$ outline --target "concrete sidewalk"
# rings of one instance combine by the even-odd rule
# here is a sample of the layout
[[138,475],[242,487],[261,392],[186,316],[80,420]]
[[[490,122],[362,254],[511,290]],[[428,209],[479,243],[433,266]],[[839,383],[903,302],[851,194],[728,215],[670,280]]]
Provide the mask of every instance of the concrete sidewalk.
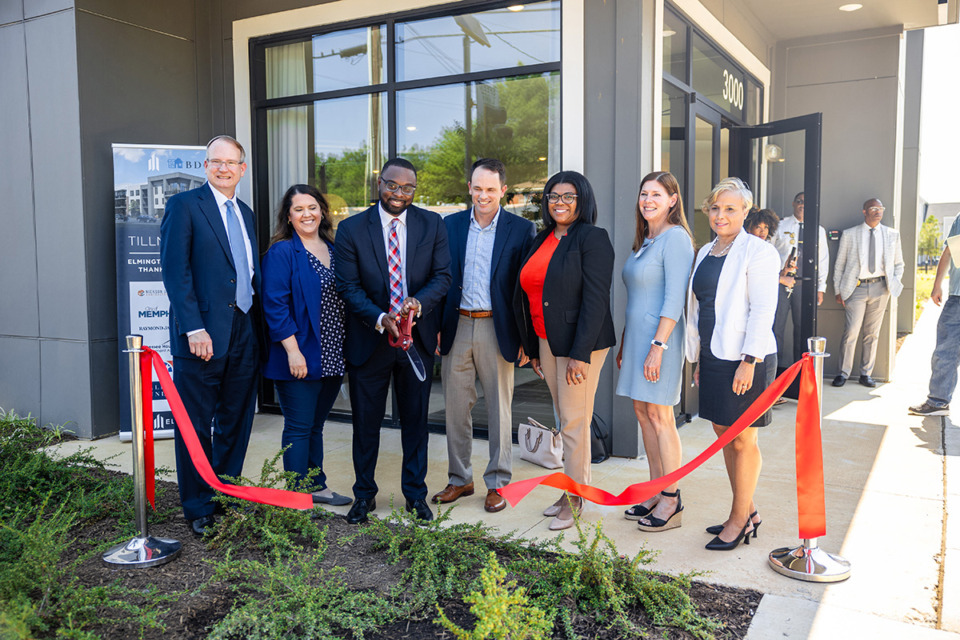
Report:
[[[852,563],[852,577],[845,582],[827,585],[791,580],[772,571],[766,557],[773,548],[798,544],[794,444],[795,401],[774,409],[774,422],[760,433],[764,462],[756,499],[763,522],[757,538],[731,552],[705,551],[705,527],[725,520],[731,494],[721,457],[715,456],[680,484],[685,507],[683,527],[662,533],[644,533],[622,517],[623,507],[586,506],[584,521],[603,521],[604,530],[624,553],[635,553],[643,547],[660,552],[651,568],[671,573],[697,571],[708,581],[760,590],[765,594],[749,631],[750,640],[793,638],[956,638],[960,628],[960,521],[946,517],[960,512],[960,429],[947,419],[909,416],[906,408],[925,399],[939,308],[930,304],[897,356],[895,381],[870,390],[852,381],[841,389],[825,386],[823,432],[828,534],[818,542],[824,550],[842,555]],[[502,531],[539,539],[554,536],[540,512],[558,496],[556,489],[537,488],[518,506],[493,515],[483,512],[482,472],[486,463],[486,441],[475,441],[473,458],[478,491],[473,497],[459,500],[452,514],[455,521],[484,521]],[[325,464],[330,488],[349,495],[353,479],[350,424],[330,422],[325,431]],[[378,515],[388,513],[390,500],[403,504],[399,489],[400,439],[397,430],[383,430],[377,479],[380,486]],[[244,471],[248,477],[257,477],[264,460],[278,452],[282,422],[280,416],[258,415]],[[593,484],[616,494],[630,484],[648,479],[645,460],[617,458],[593,466]],[[102,441],[70,443],[63,450],[92,447],[98,457],[112,457],[122,471],[130,468],[130,446],[111,437]],[[680,429],[686,463],[715,439],[709,423],[697,420]],[[427,480],[431,494],[446,485],[446,441],[441,435],[430,439],[430,470]],[[545,470],[520,460],[515,450],[514,480],[544,475]],[[172,441],[157,442],[157,465],[175,466]],[[349,507],[333,509],[345,514]]]

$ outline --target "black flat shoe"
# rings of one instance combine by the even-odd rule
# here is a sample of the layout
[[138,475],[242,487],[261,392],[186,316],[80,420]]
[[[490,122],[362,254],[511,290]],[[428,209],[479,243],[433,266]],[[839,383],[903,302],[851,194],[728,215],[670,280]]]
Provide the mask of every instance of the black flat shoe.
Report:
[[[722,523],[717,525],[710,526],[705,529],[706,533],[713,535],[719,535],[722,531],[724,526]],[[760,522],[754,522],[753,538],[757,538],[757,531],[759,527],[762,523],[762,519]],[[750,520],[757,516],[758,512],[754,511],[749,517]]]
[[847,382],[847,378],[841,374],[840,374],[835,377],[831,383],[833,387],[842,387]]
[[670,493],[662,490],[661,495],[665,497],[677,497],[677,504],[675,510],[666,520],[651,515],[650,514],[637,523],[640,530],[650,532],[663,531],[679,527],[681,527],[683,506],[680,497],[680,489],[675,492]]
[[859,378],[859,383],[865,387],[874,388],[879,384],[869,375],[861,375]]
[[349,524],[359,524],[368,521],[368,514],[376,510],[376,503],[374,498],[357,498],[355,502],[347,514],[346,519]]
[[417,499],[412,501],[408,499],[406,501],[406,510],[414,514],[417,519],[426,522],[432,521],[435,518],[425,499]]
[[742,540],[748,546],[750,542],[749,535],[752,530],[748,531],[747,529],[751,524],[749,521],[748,522],[734,540],[727,542],[723,541],[718,535],[704,547],[709,550],[733,550],[739,545]]
[[213,528],[215,521],[213,515],[205,515],[190,521],[190,527],[193,533],[198,537],[202,537],[206,534],[208,530]]

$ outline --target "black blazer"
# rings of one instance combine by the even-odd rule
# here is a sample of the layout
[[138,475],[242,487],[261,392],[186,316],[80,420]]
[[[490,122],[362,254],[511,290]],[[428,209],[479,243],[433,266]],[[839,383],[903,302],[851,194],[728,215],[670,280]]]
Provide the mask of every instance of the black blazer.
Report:
[[[379,334],[375,328],[380,314],[389,311],[389,273],[378,203],[367,210],[339,222],[334,249],[337,290],[345,302],[347,310],[345,356],[349,364],[359,366],[367,361],[381,340],[387,340],[387,333]],[[440,215],[411,205],[407,210],[406,271],[408,295],[417,299],[422,305],[422,315],[416,322],[412,336],[422,353],[432,357],[436,349],[441,311],[440,304],[450,284],[450,257],[445,226]]]
[[[535,234],[535,225],[530,221],[501,209],[499,215],[493,249],[490,282],[490,292],[495,332],[502,357],[508,362],[516,361],[521,343],[516,321],[514,317],[513,296],[521,261],[526,256]],[[453,344],[459,320],[459,308],[461,303],[466,246],[473,208],[446,216],[444,220],[447,230],[451,256],[452,283],[446,297],[443,312],[440,346],[440,355],[447,355]]]
[[[614,250],[605,229],[578,221],[572,225],[561,239],[548,265],[542,297],[544,322],[548,343],[554,356],[567,357],[590,363],[591,352],[614,346],[616,338],[610,307],[610,294],[614,261]],[[523,291],[518,279],[513,300],[525,353],[532,358],[539,358],[539,345],[530,314],[528,297]],[[539,232],[521,265],[521,269],[542,244],[548,234],[553,232],[552,228]]]

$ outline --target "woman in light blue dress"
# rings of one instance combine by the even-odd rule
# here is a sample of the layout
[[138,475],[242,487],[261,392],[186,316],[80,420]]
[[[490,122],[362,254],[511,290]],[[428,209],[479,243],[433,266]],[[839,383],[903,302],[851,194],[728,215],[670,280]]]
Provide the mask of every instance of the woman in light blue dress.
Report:
[[[688,282],[694,258],[692,235],[687,224],[676,178],[668,172],[652,172],[642,179],[636,212],[637,230],[632,255],[628,257],[622,275],[628,294],[625,325],[617,362],[620,372],[617,394],[631,398],[640,427],[652,480],[678,469],[682,461],[682,451],[673,409],[680,399],[684,343],[684,308]],[[626,519],[638,520],[638,527],[645,531],[662,531],[680,526],[683,507],[679,490],[675,482],[654,497],[625,511]]]

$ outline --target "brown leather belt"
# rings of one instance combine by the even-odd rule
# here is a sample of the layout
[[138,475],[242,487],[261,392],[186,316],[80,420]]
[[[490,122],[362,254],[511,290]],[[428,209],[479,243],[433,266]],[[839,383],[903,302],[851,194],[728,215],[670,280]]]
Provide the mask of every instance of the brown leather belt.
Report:
[[472,318],[487,318],[492,317],[493,313],[492,310],[469,310],[460,308],[459,311],[460,315]]

